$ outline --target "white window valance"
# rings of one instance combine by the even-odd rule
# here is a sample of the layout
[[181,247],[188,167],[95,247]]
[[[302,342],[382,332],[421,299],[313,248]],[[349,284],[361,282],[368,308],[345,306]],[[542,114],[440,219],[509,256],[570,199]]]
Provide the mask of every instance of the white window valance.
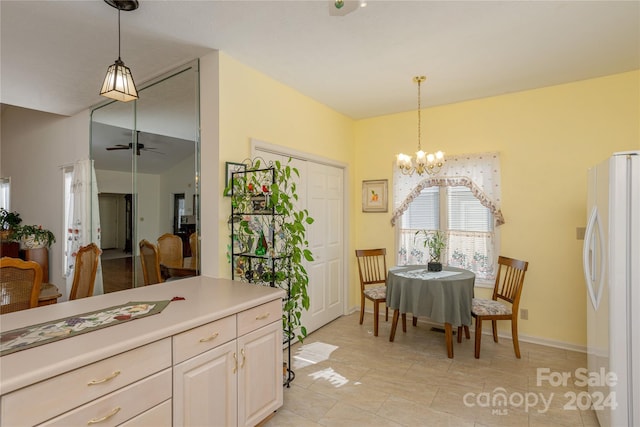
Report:
[[394,225],[398,219],[406,210],[415,197],[425,188],[433,186],[463,186],[468,187],[481,203],[493,213],[497,227],[505,223],[501,210],[500,166],[499,152],[486,153],[470,154],[447,157],[445,165],[437,176],[403,175],[399,168],[395,167],[393,177],[393,212],[390,224]]

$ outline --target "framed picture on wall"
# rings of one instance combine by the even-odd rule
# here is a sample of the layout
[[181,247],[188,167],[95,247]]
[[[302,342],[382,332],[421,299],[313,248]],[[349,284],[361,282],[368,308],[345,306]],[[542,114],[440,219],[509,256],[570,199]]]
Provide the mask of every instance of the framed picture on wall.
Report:
[[224,195],[231,197],[230,184],[232,177],[233,173],[246,171],[247,166],[243,163],[225,162],[225,191]]
[[388,180],[364,180],[362,184],[362,212],[388,212]]

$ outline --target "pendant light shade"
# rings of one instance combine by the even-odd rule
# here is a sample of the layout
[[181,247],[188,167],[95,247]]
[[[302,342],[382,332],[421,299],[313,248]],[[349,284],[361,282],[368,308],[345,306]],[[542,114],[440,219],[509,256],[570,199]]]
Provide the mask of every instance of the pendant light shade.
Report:
[[138,2],[129,0],[125,1],[119,0],[105,0],[106,3],[118,10],[118,58],[113,65],[109,66],[99,95],[120,101],[127,102],[133,100],[138,99],[138,94],[131,71],[124,63],[121,59],[120,54],[120,11],[123,10],[127,11],[134,10],[138,7]]
[[127,102],[138,98],[138,93],[130,69],[118,58],[113,65],[109,66],[100,93],[103,96],[120,101]]

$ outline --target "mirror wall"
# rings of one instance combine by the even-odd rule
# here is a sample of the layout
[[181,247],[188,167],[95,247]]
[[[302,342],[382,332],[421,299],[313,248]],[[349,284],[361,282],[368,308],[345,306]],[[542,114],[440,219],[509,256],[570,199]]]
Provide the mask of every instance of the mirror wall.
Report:
[[139,100],[127,103],[112,101],[99,106],[91,112],[91,154],[96,172],[100,216],[103,284],[105,293],[144,285],[142,269],[139,254],[139,243],[144,239],[157,245],[159,237],[167,233],[179,236],[183,245],[183,270],[178,276],[198,274],[198,268],[193,271],[192,254],[199,253],[197,240],[193,249],[189,238],[192,233],[199,235],[198,177],[199,173],[199,83],[198,62],[194,61],[139,88]]

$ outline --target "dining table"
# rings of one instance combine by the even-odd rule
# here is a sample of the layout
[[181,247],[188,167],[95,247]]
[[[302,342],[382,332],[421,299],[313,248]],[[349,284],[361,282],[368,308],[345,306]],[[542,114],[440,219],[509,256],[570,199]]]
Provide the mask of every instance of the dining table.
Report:
[[447,353],[449,358],[453,358],[452,326],[470,326],[472,321],[471,310],[474,293],[475,274],[468,270],[447,266],[438,272],[429,271],[426,265],[404,265],[389,268],[386,284],[387,288],[386,306],[394,311],[389,341],[394,341],[398,320],[402,313],[403,331],[406,332],[406,313],[412,313],[415,327],[417,316],[427,317],[434,322],[444,324]]

